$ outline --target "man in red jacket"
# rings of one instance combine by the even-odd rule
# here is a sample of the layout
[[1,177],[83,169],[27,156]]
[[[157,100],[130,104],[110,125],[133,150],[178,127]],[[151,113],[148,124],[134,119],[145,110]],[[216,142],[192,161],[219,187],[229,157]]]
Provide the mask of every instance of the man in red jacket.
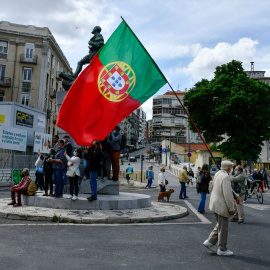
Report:
[[[21,177],[22,175],[22,179],[20,183],[16,185],[14,185],[11,189],[11,197],[12,201],[7,205],[13,205],[14,207],[21,206],[22,206],[21,201],[21,194],[27,194],[27,188],[29,185],[31,180],[32,180],[29,176],[29,169],[25,168],[24,168]],[[16,204],[15,193],[17,193],[18,201]]]

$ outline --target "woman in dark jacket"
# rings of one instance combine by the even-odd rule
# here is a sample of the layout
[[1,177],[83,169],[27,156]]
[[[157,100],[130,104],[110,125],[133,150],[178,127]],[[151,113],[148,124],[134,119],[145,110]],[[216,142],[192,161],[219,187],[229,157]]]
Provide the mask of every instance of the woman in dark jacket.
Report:
[[[43,166],[43,170],[45,175],[45,186],[44,191],[46,192],[42,195],[45,196],[51,196],[53,193],[53,169],[52,162],[49,162],[49,160],[55,156],[55,151],[52,147],[49,151],[47,156],[45,157],[42,156],[40,152],[38,152],[38,156],[39,155],[41,160],[44,160]],[[50,192],[48,195],[48,186],[50,186]]]
[[99,170],[101,166],[101,163],[103,159],[103,154],[101,150],[101,145],[99,141],[94,141],[91,148],[88,150],[84,150],[85,154],[85,159],[88,160],[88,168],[90,175],[91,197],[87,198],[90,202],[91,201],[97,200],[97,180],[96,182],[97,177],[97,173]]
[[199,202],[198,212],[202,213],[203,214],[205,213],[205,209],[204,211],[206,198],[207,192],[209,195],[209,183],[211,180],[212,179],[209,172],[209,168],[208,164],[204,164],[202,167],[202,169],[200,172],[200,180],[196,187],[197,187],[197,192],[201,194],[200,203]]

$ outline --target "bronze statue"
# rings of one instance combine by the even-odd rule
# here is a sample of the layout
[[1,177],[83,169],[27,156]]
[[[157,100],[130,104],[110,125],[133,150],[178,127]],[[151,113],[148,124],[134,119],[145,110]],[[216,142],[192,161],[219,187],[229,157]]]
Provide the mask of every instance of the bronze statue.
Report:
[[100,34],[101,30],[101,26],[95,26],[91,33],[94,35],[88,42],[89,46],[89,54],[84,57],[78,62],[76,70],[74,74],[73,75],[69,75],[62,72],[59,75],[60,78],[64,79],[62,83],[64,89],[67,91],[69,90],[74,81],[78,76],[82,69],[82,66],[90,63],[94,56],[98,51],[104,44],[104,40],[102,35]]

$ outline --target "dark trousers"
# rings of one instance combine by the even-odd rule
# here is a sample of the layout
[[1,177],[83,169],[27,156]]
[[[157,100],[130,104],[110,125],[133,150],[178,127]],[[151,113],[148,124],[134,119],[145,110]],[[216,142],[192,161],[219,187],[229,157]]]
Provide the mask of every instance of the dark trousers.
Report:
[[18,203],[21,203],[21,197],[22,193],[24,195],[28,194],[27,193],[26,189],[19,189],[16,191],[15,192],[12,188],[11,191],[11,197],[12,201],[16,202],[14,201],[16,201],[15,197],[15,193],[17,193]]
[[59,195],[62,196],[63,194],[64,181],[63,180],[63,169],[55,169],[54,172],[55,179],[54,177],[55,185],[55,195]]
[[179,197],[180,198],[186,197],[186,183],[185,182],[181,182],[180,180],[181,187]]
[[159,185],[160,187],[160,192],[165,192],[166,190],[166,186],[164,185],[165,186]]
[[44,174],[40,173],[41,172],[36,171],[36,179],[35,183],[37,186],[37,190],[39,187],[41,191],[42,190],[44,189]]
[[53,172],[48,172],[50,173],[45,173],[45,188],[44,190],[47,195],[48,192],[48,186],[50,186],[50,194],[53,194]]
[[266,186],[269,190],[269,185],[268,178],[265,178],[264,181],[264,188],[266,188]]
[[79,176],[75,175],[75,177],[68,177],[70,186],[70,195],[74,196],[72,195],[75,194],[75,196],[78,196],[78,190],[79,190],[78,186],[78,182]]

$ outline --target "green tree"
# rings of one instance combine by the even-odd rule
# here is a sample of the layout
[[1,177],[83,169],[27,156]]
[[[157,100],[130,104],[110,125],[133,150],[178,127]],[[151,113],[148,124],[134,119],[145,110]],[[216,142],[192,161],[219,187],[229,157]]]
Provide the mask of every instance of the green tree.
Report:
[[[250,159],[254,161],[257,160],[262,148],[263,141],[270,139],[270,86],[265,83],[248,78],[243,69],[241,62],[234,60],[226,64],[216,67],[215,76],[211,81],[203,79],[195,84],[195,86],[186,93],[184,99],[184,104],[196,125],[208,143],[213,142],[222,142],[219,148],[224,156],[238,160],[245,160]],[[189,123],[191,129],[194,130],[193,126]]]

